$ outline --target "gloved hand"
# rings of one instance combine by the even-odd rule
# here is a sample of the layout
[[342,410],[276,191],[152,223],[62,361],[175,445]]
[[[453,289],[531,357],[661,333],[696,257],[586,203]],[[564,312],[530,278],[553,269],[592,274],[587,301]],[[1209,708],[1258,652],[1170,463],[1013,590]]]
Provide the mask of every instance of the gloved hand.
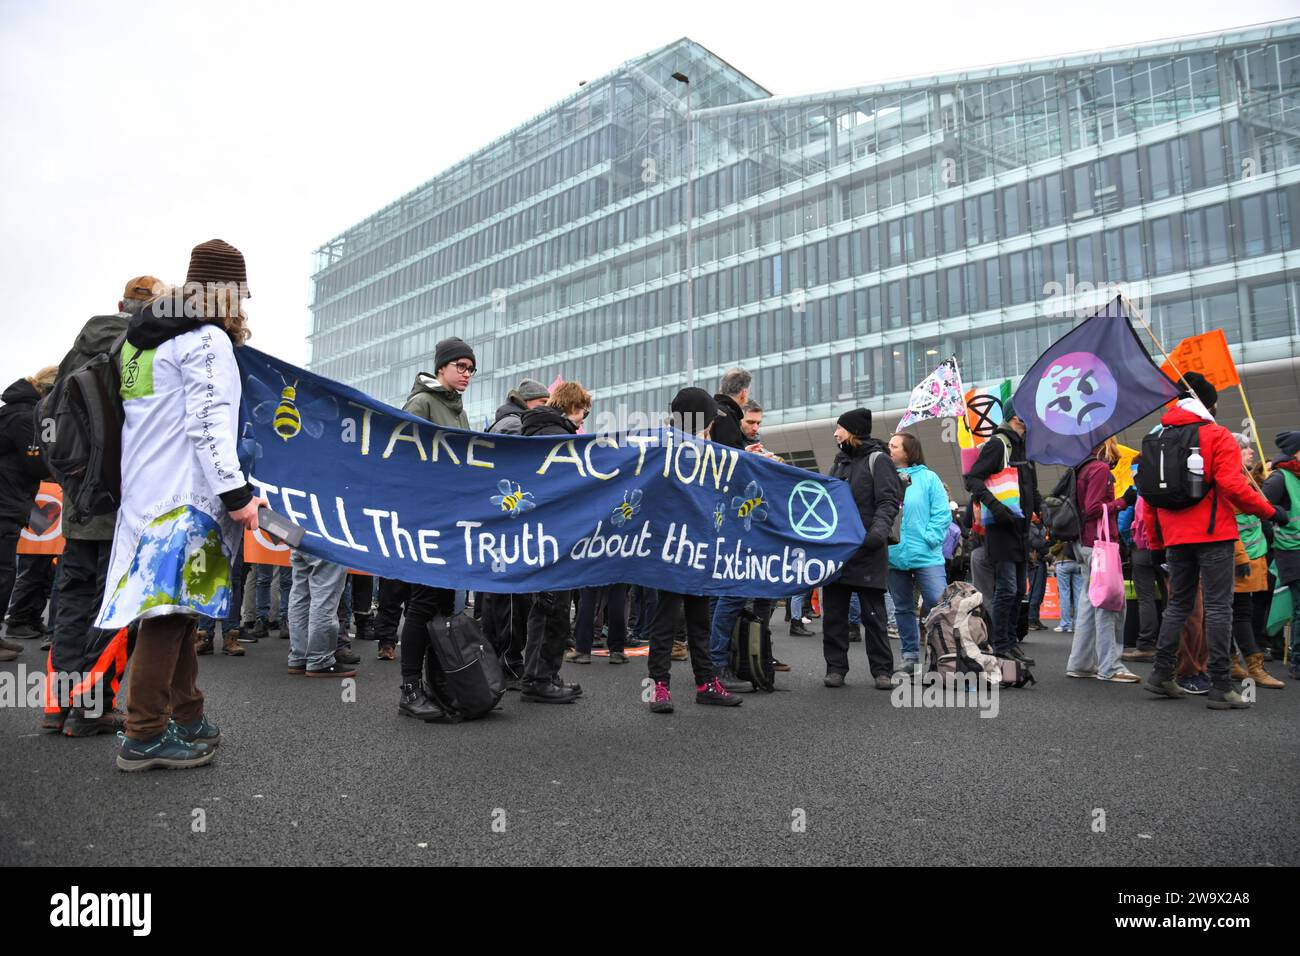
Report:
[[995,523],[1008,525],[1012,525],[1017,520],[1014,512],[1004,504],[1000,502],[996,502],[988,508],[993,516]]
[[864,541],[864,546],[871,551],[877,550],[885,545],[886,541],[885,537],[875,532],[870,532],[866,537]]
[[1290,517],[1286,510],[1279,506],[1275,506],[1275,511],[1272,519],[1275,524],[1280,526],[1289,523]]

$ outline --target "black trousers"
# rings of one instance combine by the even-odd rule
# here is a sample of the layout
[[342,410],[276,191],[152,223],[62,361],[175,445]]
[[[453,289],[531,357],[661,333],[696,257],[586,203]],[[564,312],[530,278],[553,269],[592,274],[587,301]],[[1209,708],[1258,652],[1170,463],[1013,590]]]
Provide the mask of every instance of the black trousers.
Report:
[[0,518],[0,608],[7,611],[14,586],[16,571],[16,549],[23,525],[12,519]]
[[606,598],[606,616],[608,628],[607,646],[610,651],[623,651],[626,646],[627,625],[626,618],[626,604],[628,585],[616,584],[603,588],[585,588],[581,590],[575,630],[576,649],[581,653],[590,653],[594,642],[600,599],[603,591]]
[[709,651],[711,623],[708,598],[703,596],[685,595],[659,589],[649,625],[649,676],[656,682],[670,683],[671,653],[680,622],[684,624],[694,678],[697,686],[711,682],[715,674]]
[[522,594],[480,593],[479,597],[483,604],[482,620],[483,632],[500,656],[508,677],[517,679],[522,677],[524,672],[524,651],[527,641],[527,624],[532,602],[532,594]]
[[351,574],[353,616],[357,619],[367,617],[371,614],[374,596],[374,577],[370,575]]
[[[1141,651],[1155,650],[1160,624],[1160,612],[1157,597],[1157,584],[1163,573],[1155,564],[1150,550],[1134,548],[1132,562],[1132,577],[1138,605],[1138,631],[1135,643],[1136,648]],[[1125,639],[1125,646],[1133,646]]]
[[1255,640],[1252,617],[1254,592],[1235,592],[1233,598],[1233,637],[1237,648],[1245,658],[1262,651]]
[[454,590],[437,588],[411,583],[409,597],[406,602],[406,612],[401,634],[401,664],[402,684],[418,681],[423,673],[425,655],[429,646],[428,624],[437,616],[450,617],[454,609],[455,594]]
[[540,592],[532,595],[532,601],[527,620],[527,635],[523,658],[523,680],[525,684],[550,682],[559,672],[570,631],[570,613],[571,591],[566,590],[554,592]]
[[54,558],[49,555],[19,555],[16,560],[17,570],[8,610],[8,620],[12,625],[25,624],[40,627],[44,620],[46,607],[53,589],[55,569]]
[[1205,639],[1209,656],[1209,676],[1219,690],[1226,690],[1230,685],[1230,654],[1233,624],[1234,550],[1231,541],[1169,546],[1166,551],[1170,572],[1170,592],[1167,606],[1161,623],[1154,674],[1165,680],[1174,674],[1180,636],[1194,606],[1199,582],[1203,599]]
[[888,638],[885,590],[833,583],[823,586],[823,647],[827,672],[845,674],[849,671],[849,613],[852,594],[857,593],[860,602],[863,642],[872,676],[892,676],[894,661]]
[[[52,623],[51,666],[56,673],[90,673],[103,660],[104,668],[97,693],[104,693],[114,680],[122,677],[118,667],[120,659],[113,644],[118,632],[93,626],[102,601],[112,547],[112,540],[85,540],[68,538],[58,566],[60,601]],[[60,701],[61,706],[67,706],[68,701]]]
[[403,607],[408,601],[412,586],[405,582],[393,579],[382,578],[379,582],[378,608],[374,634],[380,644],[394,645],[398,644],[398,630],[403,614]]

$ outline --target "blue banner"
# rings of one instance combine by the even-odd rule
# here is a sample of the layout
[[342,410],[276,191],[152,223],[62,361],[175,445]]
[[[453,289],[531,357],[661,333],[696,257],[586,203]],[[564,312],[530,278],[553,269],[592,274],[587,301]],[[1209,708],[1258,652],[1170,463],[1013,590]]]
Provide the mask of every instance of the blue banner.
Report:
[[628,583],[692,594],[780,597],[832,580],[866,536],[846,483],[667,429],[600,435],[518,437],[439,427],[349,388],[245,346],[235,350],[243,381],[239,453],[259,494],[306,530],[303,551],[371,574],[434,586],[488,592],[529,592]]
[[1084,460],[1096,445],[1126,428],[1177,396],[1177,389],[1152,360],[1132,327],[1122,297],[1117,298],[1050,346],[1024,376],[1013,397],[1014,413],[1026,423],[1026,454],[1029,461],[1074,466]]

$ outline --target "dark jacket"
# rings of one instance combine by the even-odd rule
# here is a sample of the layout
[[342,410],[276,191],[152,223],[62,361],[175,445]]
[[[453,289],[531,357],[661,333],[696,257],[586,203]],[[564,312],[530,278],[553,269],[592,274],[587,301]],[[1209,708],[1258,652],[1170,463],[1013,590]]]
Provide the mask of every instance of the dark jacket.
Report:
[[520,397],[517,389],[512,389],[508,394],[506,402],[499,406],[496,412],[494,421],[487,431],[492,433],[514,435],[522,434],[522,415],[527,409],[523,401]]
[[[844,565],[838,582],[850,586],[886,589],[888,580],[888,536],[903,497],[903,490],[895,467],[886,448],[880,441],[868,438],[856,448],[843,449],[837,454],[831,469],[831,476],[845,480],[849,485],[866,533],[863,545]],[[872,468],[870,461],[873,452],[880,452]]]
[[577,425],[551,405],[541,405],[525,411],[521,415],[522,434],[526,436],[539,435],[571,435],[577,433]]
[[[1266,479],[1262,487],[1265,496],[1271,504],[1294,516],[1300,512],[1300,501],[1290,501],[1284,475],[1278,470],[1273,470]],[[1275,559],[1279,584],[1289,584],[1300,581],[1300,551],[1290,551],[1279,549],[1274,549],[1271,556]],[[1269,522],[1265,521],[1265,527],[1268,528]]]
[[741,428],[743,417],[743,411],[735,400],[728,396],[719,394],[714,396],[718,407],[718,416],[714,423],[710,438],[714,442],[743,451],[750,442],[746,439]]
[[433,376],[423,372],[418,374],[403,409],[405,411],[444,427],[468,429],[469,423],[463,407],[463,400],[460,393],[445,387]]
[[[991,438],[982,445],[978,457],[965,477],[965,485],[976,503],[986,505],[998,520],[985,529],[986,556],[990,563],[1007,562],[1026,562],[1028,554],[1028,516],[1041,512],[1041,500],[1038,489],[1036,466],[1027,460],[1024,439],[1010,427],[999,427]],[[998,436],[1003,436],[1010,441],[1010,460],[1018,471],[1021,505],[1024,517],[1014,518],[1009,509],[995,498],[986,485],[986,480],[1003,469],[1006,448]]]
[[[128,316],[124,313],[93,317],[84,325],[71,349],[59,365],[59,379],[83,366],[97,355],[110,351],[117,340],[127,328]],[[116,511],[108,514],[93,517],[82,523],[75,523],[65,517],[62,530],[65,537],[72,539],[104,541],[111,541],[114,535],[116,520]]]
[[38,447],[33,449],[35,434],[34,412],[39,396],[35,388],[25,379],[20,379],[8,387],[0,397],[4,404],[0,409],[0,519],[8,523],[16,522],[20,528],[27,525],[41,480],[49,476]]

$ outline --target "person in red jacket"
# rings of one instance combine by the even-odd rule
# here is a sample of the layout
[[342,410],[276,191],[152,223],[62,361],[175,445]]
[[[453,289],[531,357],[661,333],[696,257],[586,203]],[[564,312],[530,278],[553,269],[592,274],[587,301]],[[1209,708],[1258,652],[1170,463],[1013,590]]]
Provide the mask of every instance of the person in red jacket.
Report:
[[1160,628],[1155,666],[1145,686],[1152,693],[1178,699],[1186,694],[1173,680],[1179,636],[1194,606],[1199,577],[1203,595],[1205,636],[1210,655],[1209,668],[1212,684],[1206,706],[1216,710],[1248,707],[1230,680],[1235,540],[1238,536],[1236,517],[1237,511],[1276,521],[1287,522],[1286,511],[1274,505],[1249,485],[1243,473],[1240,450],[1230,431],[1214,422],[1218,390],[1199,373],[1189,372],[1183,376],[1183,397],[1160,419],[1163,428],[1199,427],[1199,447],[1204,463],[1205,496],[1193,506],[1178,510],[1148,508],[1145,519],[1151,536],[1164,542],[1170,574],[1170,597]]

